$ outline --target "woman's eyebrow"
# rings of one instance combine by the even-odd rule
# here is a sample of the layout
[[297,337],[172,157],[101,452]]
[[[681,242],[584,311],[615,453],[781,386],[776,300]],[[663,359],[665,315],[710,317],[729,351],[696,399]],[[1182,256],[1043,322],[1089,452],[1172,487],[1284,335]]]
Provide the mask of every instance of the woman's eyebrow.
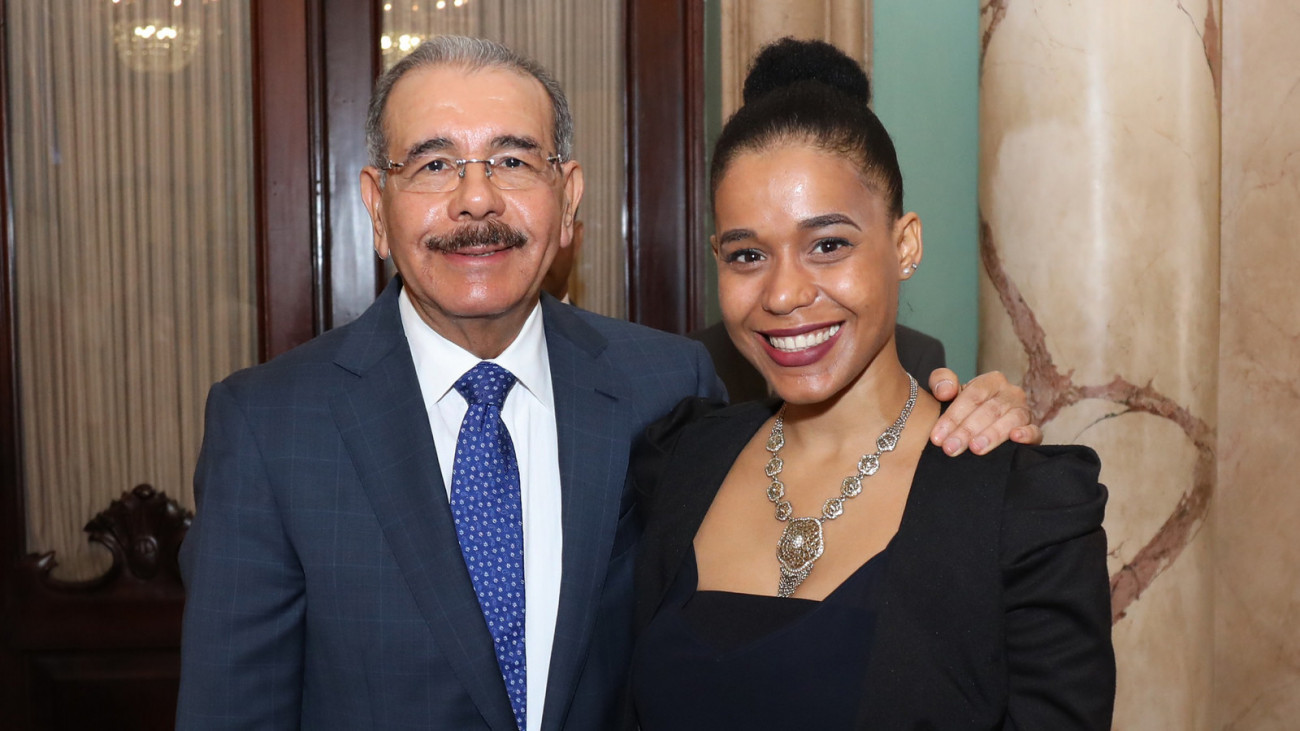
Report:
[[717,238],[719,246],[738,241],[756,238],[755,234],[752,230],[746,229],[732,229],[725,232]]
[[798,225],[799,229],[804,230],[816,229],[836,225],[847,225],[859,230],[861,230],[859,226],[849,217],[843,214],[837,213],[828,213],[801,220]]

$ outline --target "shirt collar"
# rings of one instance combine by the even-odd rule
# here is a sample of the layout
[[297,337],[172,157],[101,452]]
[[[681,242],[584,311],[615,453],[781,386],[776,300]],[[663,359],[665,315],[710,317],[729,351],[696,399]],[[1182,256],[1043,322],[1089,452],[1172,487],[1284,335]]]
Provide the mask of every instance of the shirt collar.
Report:
[[[453,390],[455,382],[482,360],[440,335],[421,318],[404,287],[399,295],[399,310],[402,324],[422,388],[429,390],[424,394],[427,403],[437,403]],[[554,411],[547,346],[544,331],[542,309],[539,300],[515,338],[500,356],[489,360],[512,372],[521,387],[549,411]]]

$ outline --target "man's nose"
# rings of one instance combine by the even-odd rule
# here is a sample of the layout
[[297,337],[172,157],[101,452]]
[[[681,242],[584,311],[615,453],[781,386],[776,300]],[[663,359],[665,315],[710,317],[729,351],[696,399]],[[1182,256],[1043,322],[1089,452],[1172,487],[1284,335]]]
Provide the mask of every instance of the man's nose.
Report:
[[466,163],[457,185],[449,197],[449,215],[454,220],[478,220],[502,214],[504,207],[504,199],[499,188],[490,180],[489,166],[485,163],[476,161]]
[[809,271],[802,263],[789,257],[777,257],[766,279],[763,295],[763,307],[772,314],[785,315],[812,303],[816,299],[817,288]]

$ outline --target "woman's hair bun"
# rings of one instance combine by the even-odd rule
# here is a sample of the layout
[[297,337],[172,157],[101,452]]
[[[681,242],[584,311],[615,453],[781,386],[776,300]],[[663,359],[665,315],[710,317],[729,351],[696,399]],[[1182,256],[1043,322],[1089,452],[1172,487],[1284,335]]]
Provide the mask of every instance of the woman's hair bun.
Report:
[[856,61],[831,44],[817,40],[797,40],[787,36],[766,46],[754,58],[743,87],[743,103],[749,104],[771,92],[801,82],[819,82],[833,88],[866,105],[870,100],[870,85],[867,75]]

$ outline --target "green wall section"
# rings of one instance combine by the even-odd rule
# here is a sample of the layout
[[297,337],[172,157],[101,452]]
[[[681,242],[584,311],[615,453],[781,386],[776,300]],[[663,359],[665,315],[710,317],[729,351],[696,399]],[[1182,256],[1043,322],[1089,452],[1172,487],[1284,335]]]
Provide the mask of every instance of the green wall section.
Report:
[[903,287],[898,321],[940,339],[945,345],[949,364],[964,381],[975,374],[978,328],[978,137],[979,3],[944,0],[875,0],[873,4],[873,106],[894,140],[904,177],[905,207],[921,215],[925,248],[922,267]]

